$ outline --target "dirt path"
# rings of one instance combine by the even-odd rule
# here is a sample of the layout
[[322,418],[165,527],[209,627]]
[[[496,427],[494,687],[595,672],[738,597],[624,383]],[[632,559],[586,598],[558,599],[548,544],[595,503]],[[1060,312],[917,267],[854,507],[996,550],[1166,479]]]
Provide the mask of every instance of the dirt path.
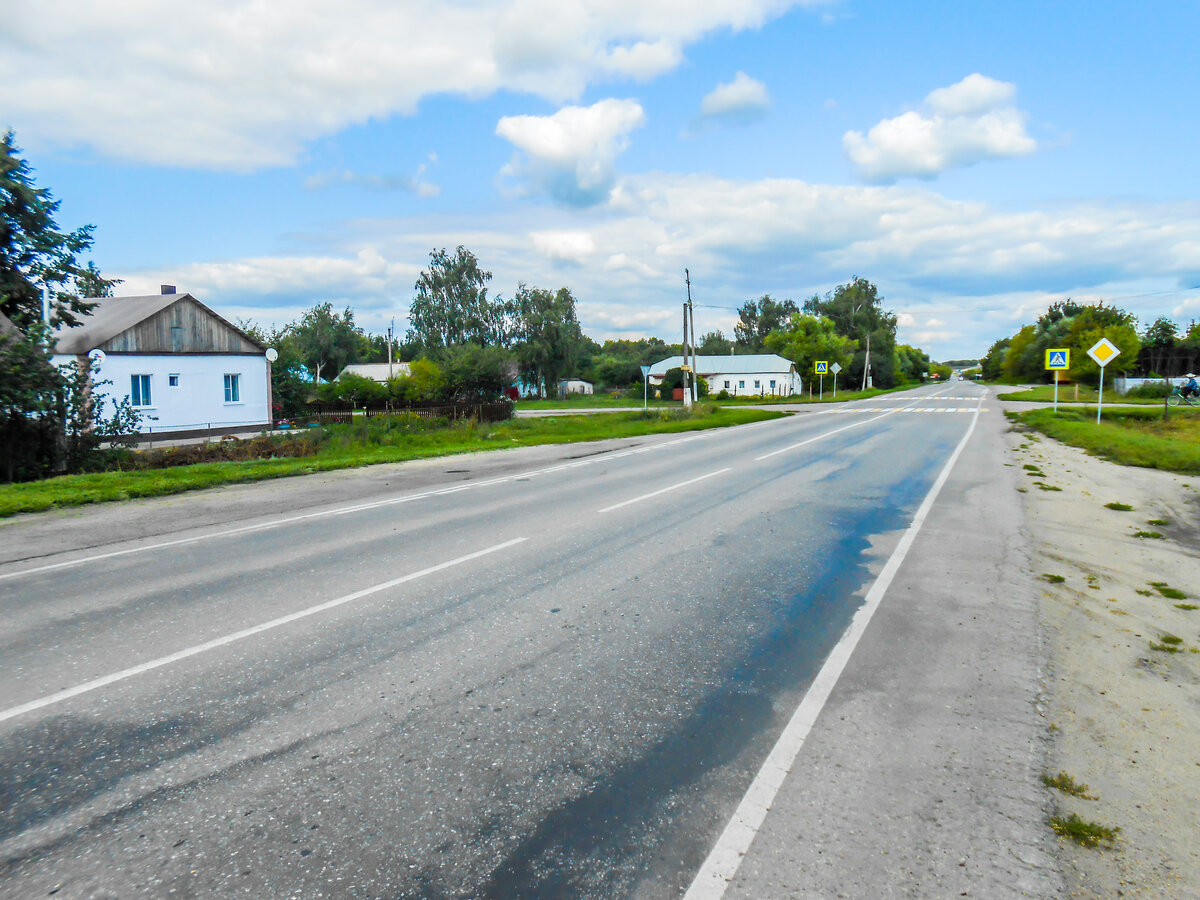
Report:
[[[1046,723],[1052,737],[1049,775],[1063,771],[1087,786],[1091,800],[1052,790],[1058,814],[1121,829],[1113,846],[1089,850],[1063,838],[1061,846],[1071,897],[1200,898],[1200,608],[1200,480],[1163,472],[1117,466],[1035,434],[1011,433],[1013,465],[1026,468],[1026,509],[1036,572],[1043,577],[1042,619],[1052,664],[1046,674]],[[1129,510],[1107,508],[1109,503],[1129,505]]]

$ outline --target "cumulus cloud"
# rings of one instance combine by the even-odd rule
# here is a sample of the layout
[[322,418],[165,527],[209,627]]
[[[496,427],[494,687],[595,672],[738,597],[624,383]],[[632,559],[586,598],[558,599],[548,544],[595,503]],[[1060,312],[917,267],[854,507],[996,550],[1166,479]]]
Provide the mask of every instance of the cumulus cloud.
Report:
[[606,99],[588,107],[567,106],[550,116],[515,116],[501,118],[495,132],[516,146],[519,151],[501,173],[522,182],[526,192],[543,191],[569,206],[592,206],[607,198],[615,182],[615,157],[628,146],[628,133],[644,124],[645,118],[641,105],[631,100]]
[[718,29],[752,29],[796,6],[819,6],[819,0],[715,0],[700,4],[678,0],[591,0],[499,0],[487,3],[297,0],[277,4],[243,0],[182,4],[165,0],[123,0],[119,3],[82,4],[74,0],[8,4],[0,40],[0,108],[25,141],[86,145],[117,158],[166,165],[245,170],[293,163],[309,141],[373,119],[414,113],[423,97],[448,93],[475,99],[502,90],[527,92],[561,104],[575,99],[590,85],[620,79],[648,80],[680,65],[685,47]]
[[1026,115],[1015,106],[1016,86],[975,73],[951,86],[932,91],[925,99],[922,110],[907,112],[897,117],[881,121],[866,134],[851,130],[843,135],[843,149],[865,180],[886,183],[905,176],[931,178],[950,168],[972,165],[986,159],[1021,156],[1034,152],[1037,142],[1026,133]]
[[155,291],[159,282],[174,283],[212,302],[221,311],[280,323],[317,301],[352,302],[365,326],[379,330],[393,313],[399,320],[431,246],[467,245],[495,275],[494,291],[510,294],[519,281],[552,288],[566,283],[578,299],[584,330],[600,339],[636,333],[675,335],[685,267],[691,270],[699,331],[731,327],[732,308],[762,293],[799,300],[861,274],[878,284],[890,307],[899,312],[904,341],[919,343],[937,359],[974,356],[1061,297],[1113,299],[1137,293],[1145,299],[1116,302],[1148,320],[1177,308],[1192,316],[1196,307],[1178,294],[1148,295],[1146,291],[1195,285],[1200,266],[1200,203],[1157,204],[1109,201],[1011,211],[950,199],[925,187],[814,184],[792,179],[736,180],[704,175],[646,174],[619,178],[607,202],[595,208],[539,211],[549,226],[532,232],[515,212],[379,219],[330,229],[340,240],[324,257],[314,253],[209,263],[142,272],[113,271],[130,293]]
[[595,250],[595,242],[587,232],[567,231],[545,231],[530,233],[535,249],[551,260],[582,265]]
[[739,71],[731,82],[720,84],[702,99],[700,116],[693,125],[698,128],[714,125],[745,125],[764,118],[772,103],[765,84]]

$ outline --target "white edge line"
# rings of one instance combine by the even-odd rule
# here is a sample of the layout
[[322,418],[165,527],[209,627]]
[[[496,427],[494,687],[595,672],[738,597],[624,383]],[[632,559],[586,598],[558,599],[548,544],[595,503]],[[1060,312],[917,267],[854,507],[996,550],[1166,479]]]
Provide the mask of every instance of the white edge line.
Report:
[[796,449],[846,430],[866,424],[894,414],[895,410],[883,414],[849,424],[777,450],[755,458],[755,461],[761,461],[786,452]]
[[307,608],[176,652],[57,692],[23,704],[0,711],[0,722],[43,708],[170,664],[354,601],[362,598],[516,545],[528,539],[521,537],[504,542]]
[[832,650],[715,844],[692,881],[683,900],[720,900],[738,870],[811,730],[902,563],[976,426],[982,404],[980,400],[969,427],[927,494],[917,512],[842,637]]
[[598,510],[598,513],[604,513],[663,494],[730,471],[733,467],[726,467],[721,469],[681,482],[657,490]]

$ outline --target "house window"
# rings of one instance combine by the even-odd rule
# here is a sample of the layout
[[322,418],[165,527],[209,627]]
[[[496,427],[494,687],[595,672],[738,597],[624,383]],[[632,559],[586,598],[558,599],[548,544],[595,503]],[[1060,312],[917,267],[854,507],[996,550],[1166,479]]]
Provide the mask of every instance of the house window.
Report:
[[724,388],[727,389],[730,387],[730,381],[725,379],[724,384]]
[[168,374],[168,385],[171,387],[179,387],[179,374]]
[[148,374],[135,374],[131,376],[131,402],[134,407],[148,407],[152,405],[151,384],[151,376]]
[[743,380],[739,380],[738,385],[739,388],[744,388],[745,386],[745,381]]
[[760,387],[760,382],[757,378],[754,381],[754,385],[755,389]]
[[224,374],[224,398],[226,403],[236,403],[240,402],[240,388],[239,386],[240,374]]
[[776,380],[771,380],[770,382],[770,386],[773,390],[776,386]]

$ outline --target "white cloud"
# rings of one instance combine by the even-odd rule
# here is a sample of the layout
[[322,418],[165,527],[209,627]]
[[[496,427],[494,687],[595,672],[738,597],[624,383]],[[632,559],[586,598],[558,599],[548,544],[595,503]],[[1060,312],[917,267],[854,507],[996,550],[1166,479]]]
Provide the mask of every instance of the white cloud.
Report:
[[426,164],[421,164],[413,175],[381,175],[356,173],[350,170],[336,170],[318,173],[305,178],[304,186],[311,190],[317,190],[340,184],[352,185],[373,192],[391,192],[396,191],[410,193],[423,198],[430,198],[440,195],[440,187],[425,180]]
[[438,0],[290,0],[286,3],[234,0],[182,4],[168,0],[123,0],[119,3],[80,3],[75,0],[42,0],[7,5],[0,45],[0,108],[26,144],[50,142],[90,146],[113,157],[165,165],[248,170],[294,162],[308,141],[375,118],[413,114],[422,98],[447,93],[474,98],[505,89],[530,93],[560,104],[578,98],[587,86],[616,79],[649,79],[679,66],[685,47],[715,30],[754,28],[796,6],[819,6],[819,0],[717,0],[700,4],[679,0],[498,0],[494,2],[443,3]]
[[701,103],[701,122],[740,125],[759,120],[765,116],[771,105],[771,100],[765,84],[739,71],[731,82],[719,84],[715,89],[704,97]]
[[546,231],[544,232],[533,232],[530,236],[536,249],[547,258],[558,261],[581,264],[595,251],[595,242],[587,232],[565,231]]
[[847,131],[843,137],[843,149],[865,180],[876,182],[889,182],[903,176],[932,177],[950,168],[972,165],[985,159],[1021,156],[1034,152],[1037,142],[1025,132],[1026,115],[1014,106],[1016,86],[973,73],[957,84],[932,91],[925,99],[923,111],[909,111],[897,117],[881,121],[865,135],[858,131]]
[[588,107],[567,106],[550,116],[515,116],[501,118],[495,132],[514,144],[520,151],[505,168],[502,174],[525,180],[527,190],[545,191],[559,201],[574,206],[591,206],[606,199],[615,181],[615,157],[628,146],[628,133],[644,124],[645,118],[641,105],[631,100],[606,99]]
[[1177,308],[1194,315],[1194,301],[1153,291],[1197,284],[1200,270],[1200,203],[1144,204],[1112,201],[1011,212],[949,199],[924,187],[822,185],[787,179],[751,181],[652,173],[620,178],[607,203],[592,209],[543,209],[538,214],[547,227],[531,232],[517,210],[482,218],[478,213],[344,223],[326,257],[310,251],[295,257],[269,257],[111,274],[128,279],[122,290],[154,292],[160,282],[176,283],[226,312],[279,322],[320,300],[354,304],[362,323],[377,330],[394,314],[399,323],[430,248],[467,245],[494,274],[493,293],[511,294],[519,281],[553,289],[566,283],[578,299],[585,331],[598,339],[646,332],[670,338],[677,333],[684,267],[691,271],[699,331],[730,327],[731,309],[762,293],[799,300],[861,275],[878,284],[888,307],[899,312],[903,340],[920,344],[936,358],[970,357],[1037,316],[1051,301],[1065,297],[1107,299],[1148,320]]

